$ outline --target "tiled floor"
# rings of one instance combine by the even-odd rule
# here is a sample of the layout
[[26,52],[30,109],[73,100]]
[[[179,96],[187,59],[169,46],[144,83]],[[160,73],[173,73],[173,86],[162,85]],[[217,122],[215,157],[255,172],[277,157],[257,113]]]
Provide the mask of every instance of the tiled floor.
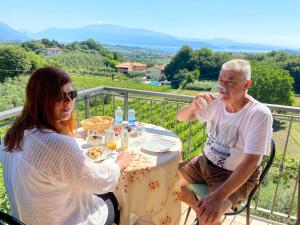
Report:
[[[241,214],[242,215],[234,216],[229,216],[223,221],[222,225],[244,225],[246,224],[246,220],[245,215]],[[256,217],[252,216],[251,218],[250,225],[282,225],[282,224],[271,221],[269,221],[259,217]],[[180,225],[183,225],[185,220],[186,214],[188,208],[186,204],[183,203],[182,205],[182,209]],[[195,214],[192,210],[188,219],[187,224],[187,225],[191,225],[193,222],[195,218]],[[135,225],[150,225],[152,224],[142,219],[139,219]]]
[[[244,214],[240,214],[242,215],[234,216],[227,216],[225,220],[222,223],[222,225],[245,225],[246,223],[246,219]],[[256,217],[252,216],[251,218],[250,225],[282,225],[282,224],[271,221],[269,221],[259,217]],[[185,220],[186,214],[188,207],[187,205],[183,203],[182,206],[182,213],[180,225],[183,225]],[[195,214],[193,210],[192,210],[188,219],[187,225],[191,225],[193,222],[195,218]]]

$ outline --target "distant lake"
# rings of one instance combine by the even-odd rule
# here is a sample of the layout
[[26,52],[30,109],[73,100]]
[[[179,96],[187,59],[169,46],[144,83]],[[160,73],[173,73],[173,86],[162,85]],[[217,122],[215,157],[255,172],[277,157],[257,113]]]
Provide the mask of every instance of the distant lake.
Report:
[[222,49],[212,49],[212,51],[221,52],[231,52],[238,53],[236,52],[249,53],[264,53],[273,51],[271,49],[269,50],[263,50],[259,49],[261,50],[250,49],[252,50],[248,49],[235,49],[226,48]]
[[[139,47],[148,49],[164,51],[173,54],[177,52],[181,47],[175,46],[170,46],[152,45],[131,45],[129,44],[125,46],[134,47]],[[211,47],[212,51],[219,52],[225,52],[240,53],[238,52],[245,53],[263,53],[272,51],[271,49],[267,50],[263,50],[259,49],[260,50],[252,49],[240,49],[234,48],[235,49],[226,48],[218,48],[216,49],[212,48]]]

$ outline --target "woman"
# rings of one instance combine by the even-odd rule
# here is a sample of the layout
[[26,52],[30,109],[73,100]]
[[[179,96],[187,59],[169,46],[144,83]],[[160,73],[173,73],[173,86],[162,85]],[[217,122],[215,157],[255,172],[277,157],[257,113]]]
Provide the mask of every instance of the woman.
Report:
[[113,199],[110,199],[110,195],[105,195],[105,201],[93,193],[102,194],[114,191],[118,181],[121,171],[127,167],[131,159],[130,153],[122,152],[114,163],[104,163],[98,164],[86,159],[73,138],[74,127],[73,108],[77,92],[73,90],[70,78],[63,70],[52,67],[37,69],[30,78],[26,88],[26,98],[22,113],[16,120],[5,136],[4,142],[6,151],[1,151],[1,159],[3,166],[4,177],[7,193],[10,203],[12,214],[28,225],[47,225],[56,224],[63,225],[86,224],[93,225],[112,224],[117,213],[117,207],[112,208]]

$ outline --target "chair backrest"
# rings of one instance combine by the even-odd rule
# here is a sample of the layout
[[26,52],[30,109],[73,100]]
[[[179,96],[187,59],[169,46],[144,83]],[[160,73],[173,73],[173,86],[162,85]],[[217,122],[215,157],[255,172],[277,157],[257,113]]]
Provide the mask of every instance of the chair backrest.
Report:
[[231,213],[231,212],[225,214],[228,215],[234,215],[238,214],[243,211],[244,211],[245,208],[249,207],[251,202],[252,198],[257,190],[260,186],[262,182],[269,170],[272,165],[275,158],[276,150],[276,148],[275,143],[273,139],[271,139],[271,145],[270,154],[267,162],[264,166],[259,178],[259,182],[251,192],[248,197],[246,204],[241,208],[239,209],[235,212]]
[[274,140],[272,138],[271,142],[271,146],[270,155],[266,165],[264,167],[260,175],[259,180],[259,184],[254,188],[250,194],[248,199],[250,199],[251,201],[251,199],[255,193],[257,189],[258,189],[262,182],[269,170],[272,165],[275,158],[276,148]]
[[0,212],[0,224],[3,224],[2,222],[6,223],[4,224],[12,225],[26,225],[20,221],[16,218],[8,214],[1,211]]

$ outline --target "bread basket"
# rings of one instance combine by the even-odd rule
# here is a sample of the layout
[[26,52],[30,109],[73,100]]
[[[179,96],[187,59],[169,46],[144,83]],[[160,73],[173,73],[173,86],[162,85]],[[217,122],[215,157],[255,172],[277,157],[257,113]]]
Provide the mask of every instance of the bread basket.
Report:
[[81,125],[84,129],[86,131],[90,129],[95,130],[102,132],[103,131],[111,126],[114,120],[114,118],[113,117],[105,116],[96,116],[88,119],[82,120],[80,123]]

